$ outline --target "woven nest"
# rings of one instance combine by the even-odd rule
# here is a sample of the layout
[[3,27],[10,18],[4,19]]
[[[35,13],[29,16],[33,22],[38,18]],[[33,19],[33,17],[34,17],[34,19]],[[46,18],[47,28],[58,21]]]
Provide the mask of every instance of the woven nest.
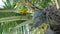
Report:
[[59,19],[60,15],[60,9],[57,9],[56,4],[54,3],[50,3],[52,4],[48,4],[47,11],[46,11],[51,19],[57,22],[57,23],[60,22],[60,17]]
[[60,16],[58,12],[60,12],[59,10],[56,10],[54,13],[53,11],[49,13],[49,18],[60,24],[59,21],[60,23]]
[[60,9],[56,9],[56,6],[50,6],[47,8],[47,12],[48,16],[50,19],[55,21],[57,23],[53,25],[51,23],[50,27],[55,33],[56,34],[60,34]]
[[51,11],[49,12],[49,16],[48,16],[50,19],[55,21],[57,23],[55,24],[50,24],[51,31],[52,29],[55,33],[56,34],[60,34],[60,9],[55,9],[57,10]]

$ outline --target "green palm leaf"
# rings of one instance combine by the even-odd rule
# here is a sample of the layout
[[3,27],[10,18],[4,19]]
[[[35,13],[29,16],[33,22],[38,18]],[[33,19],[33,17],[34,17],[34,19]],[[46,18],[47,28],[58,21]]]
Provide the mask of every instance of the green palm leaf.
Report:
[[[5,9],[14,9],[17,4],[15,0],[11,1],[12,0],[6,0],[6,2],[2,0],[5,5],[2,7]],[[11,3],[12,2],[14,3]]]

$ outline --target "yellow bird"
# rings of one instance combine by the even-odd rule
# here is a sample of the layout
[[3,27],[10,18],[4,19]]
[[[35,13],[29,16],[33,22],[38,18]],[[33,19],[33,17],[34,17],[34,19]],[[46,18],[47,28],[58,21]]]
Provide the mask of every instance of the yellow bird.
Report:
[[27,9],[19,9],[18,11],[23,14],[27,13]]

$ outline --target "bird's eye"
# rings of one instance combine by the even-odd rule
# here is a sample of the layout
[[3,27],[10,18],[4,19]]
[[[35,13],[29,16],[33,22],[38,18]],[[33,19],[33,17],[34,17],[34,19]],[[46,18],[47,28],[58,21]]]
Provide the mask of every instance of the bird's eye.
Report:
[[46,15],[46,13],[43,14]]

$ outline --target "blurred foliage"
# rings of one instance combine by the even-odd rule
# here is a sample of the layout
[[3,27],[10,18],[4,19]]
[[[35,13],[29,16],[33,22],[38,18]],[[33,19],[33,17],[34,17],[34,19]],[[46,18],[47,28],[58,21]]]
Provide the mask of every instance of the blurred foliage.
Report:
[[[25,22],[26,20],[16,20],[16,21],[10,21],[11,22],[7,21],[7,22],[0,22],[0,34],[4,33],[3,34],[8,34],[8,33],[11,34],[11,32],[12,30],[9,29],[14,27],[22,23],[22,22]],[[15,13],[15,12],[0,12],[0,19],[2,18],[5,18],[6,17],[6,20],[8,17],[13,17],[13,16],[25,16],[20,14],[20,13]],[[4,10],[1,10],[1,11],[4,11]],[[9,11],[9,10],[8,11]],[[1,21],[1,20],[0,20]],[[10,33],[9,32],[10,32]]]
[[34,28],[30,31],[34,34],[44,34],[48,25],[47,23],[43,23],[42,25],[36,28]]
[[6,0],[6,2],[3,0],[2,0],[4,4],[3,9],[15,9],[15,8],[17,4],[18,3],[14,0]]
[[56,0],[58,1],[59,8],[60,6],[60,0]]
[[27,2],[28,4],[32,4],[37,7],[41,7],[39,6],[43,7],[46,7],[47,6],[50,1],[51,3],[51,0],[24,0],[26,1],[22,0],[19,0],[21,4],[22,3]]
[[[51,3],[51,0],[29,0],[30,3],[35,4],[33,5],[38,7],[40,6],[43,7],[46,7],[47,6],[50,1]],[[37,6],[37,5],[38,5],[39,6]]]
[[0,18],[8,17],[17,16],[26,16],[21,14],[20,13],[10,12],[9,12],[0,12]]

